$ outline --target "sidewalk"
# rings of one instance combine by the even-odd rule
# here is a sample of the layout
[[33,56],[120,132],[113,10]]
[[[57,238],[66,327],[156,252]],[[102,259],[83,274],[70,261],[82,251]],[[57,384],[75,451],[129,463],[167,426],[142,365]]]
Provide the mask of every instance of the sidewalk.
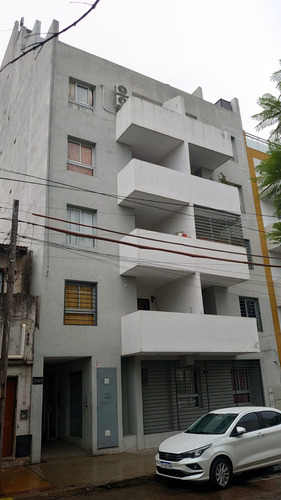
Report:
[[103,487],[108,487],[123,484],[136,484],[147,481],[155,476],[155,449],[136,451],[90,457],[86,456],[60,459],[39,464],[20,467],[14,467],[2,469],[2,485],[4,494],[0,499],[9,497],[24,500],[42,498],[49,499],[94,492]]

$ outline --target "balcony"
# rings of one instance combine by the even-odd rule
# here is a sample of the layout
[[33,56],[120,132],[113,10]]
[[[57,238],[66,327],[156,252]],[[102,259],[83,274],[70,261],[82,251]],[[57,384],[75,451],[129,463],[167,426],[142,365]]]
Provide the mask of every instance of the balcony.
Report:
[[[127,164],[117,176],[119,205],[126,206],[135,209],[135,215],[139,218],[146,218],[150,227],[152,227],[162,219],[170,216],[172,211],[178,211],[183,207],[188,205],[188,196],[190,175],[157,165],[134,159]],[[139,225],[143,225],[139,219]]]
[[178,147],[184,140],[184,115],[178,113],[135,97],[130,97],[117,114],[116,119],[116,140],[132,147],[133,157],[140,158],[156,163],[160,163],[162,159]]
[[[201,280],[203,287],[205,281],[210,286],[231,286],[249,279],[249,272],[246,252],[246,248],[227,244],[193,238],[185,238],[172,234],[167,234],[139,229],[135,229],[127,236],[121,239],[121,242],[129,242],[144,248],[139,248],[120,244],[119,250],[120,262],[120,275],[136,277],[139,282],[149,283],[154,287],[161,286],[197,272],[201,273]],[[151,250],[143,247],[151,247]],[[225,261],[215,259],[226,259]]]
[[179,354],[222,355],[234,355],[260,352],[259,339],[255,319],[249,318],[208,315],[201,315],[181,313],[152,311],[137,311],[122,318],[121,322],[122,356],[137,355]]
[[130,97],[116,115],[116,141],[131,146],[133,157],[159,164],[183,142],[189,143],[190,159],[195,168],[208,164],[208,168],[213,170],[221,165],[233,156],[230,134],[223,130],[195,119],[186,116],[184,112],[184,104],[182,104],[180,112],[168,109],[169,105],[165,103],[160,106],[135,97]]
[[[238,190],[234,187],[213,181],[197,177],[144,161],[133,159],[120,171],[117,177],[119,205],[126,206],[135,209],[135,215],[138,217],[146,217],[150,221],[150,225],[145,227],[152,227],[162,219],[171,215],[171,212],[179,211],[183,207],[189,204],[202,205],[207,206],[214,209],[227,211],[240,212],[240,204]],[[143,225],[140,221],[138,225]]]

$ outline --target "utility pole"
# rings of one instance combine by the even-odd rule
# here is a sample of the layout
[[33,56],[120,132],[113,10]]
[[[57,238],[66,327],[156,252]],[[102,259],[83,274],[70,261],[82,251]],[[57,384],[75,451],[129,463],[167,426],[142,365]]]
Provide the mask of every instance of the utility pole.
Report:
[[5,410],[6,392],[7,380],[8,358],[10,330],[13,306],[13,295],[15,276],[16,248],[17,239],[18,219],[19,201],[14,199],[13,206],[12,225],[9,252],[9,258],[7,282],[7,287],[6,298],[3,317],[2,342],[0,366],[0,491],[2,492],[1,476],[2,468],[2,450],[3,444],[4,422]]

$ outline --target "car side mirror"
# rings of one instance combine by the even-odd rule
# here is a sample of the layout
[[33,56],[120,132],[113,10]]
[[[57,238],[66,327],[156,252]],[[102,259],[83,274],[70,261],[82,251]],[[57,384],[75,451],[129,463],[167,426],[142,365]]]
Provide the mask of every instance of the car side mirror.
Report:
[[234,435],[239,436],[240,436],[244,434],[246,431],[246,429],[245,428],[241,426],[237,426],[236,429],[236,434]]

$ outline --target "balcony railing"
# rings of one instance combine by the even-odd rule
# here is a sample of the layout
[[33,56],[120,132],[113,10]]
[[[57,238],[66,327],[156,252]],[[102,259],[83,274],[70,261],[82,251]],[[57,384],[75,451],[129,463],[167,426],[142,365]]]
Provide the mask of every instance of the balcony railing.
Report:
[[226,243],[227,244],[244,246],[244,242],[241,221],[241,216],[238,214],[216,210],[200,206],[194,206],[195,225],[197,238]]

